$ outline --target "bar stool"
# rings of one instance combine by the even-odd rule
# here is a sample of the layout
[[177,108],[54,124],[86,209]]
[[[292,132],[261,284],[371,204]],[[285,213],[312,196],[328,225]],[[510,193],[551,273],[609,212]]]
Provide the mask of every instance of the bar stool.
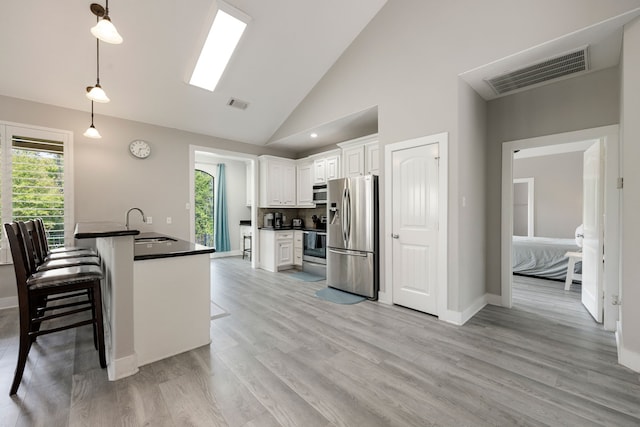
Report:
[[[248,233],[243,235],[243,240],[242,259],[246,258],[245,257],[246,254],[251,262],[252,244],[252,237],[251,233]],[[247,242],[248,240],[248,244],[247,246]]]

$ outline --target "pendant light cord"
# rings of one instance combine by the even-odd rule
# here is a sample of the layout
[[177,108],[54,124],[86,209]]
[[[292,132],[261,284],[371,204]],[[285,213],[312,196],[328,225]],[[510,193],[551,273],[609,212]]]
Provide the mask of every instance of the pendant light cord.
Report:
[[[99,47],[100,41],[97,37],[96,39],[96,49],[97,55],[96,53],[97,75],[97,85],[101,84],[100,83],[99,76]],[[97,22],[99,22],[99,18],[97,15],[96,18]]]

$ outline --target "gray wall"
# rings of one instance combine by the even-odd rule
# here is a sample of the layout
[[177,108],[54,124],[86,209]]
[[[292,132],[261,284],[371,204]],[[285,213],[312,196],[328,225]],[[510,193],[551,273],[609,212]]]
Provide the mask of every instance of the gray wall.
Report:
[[535,236],[546,237],[569,238],[574,237],[576,227],[582,223],[583,199],[583,152],[574,152],[554,155],[519,159],[513,161],[513,178],[534,178],[534,226]]
[[[500,180],[492,174],[500,170],[500,151],[494,151],[472,158],[467,150],[471,141],[462,142],[462,131],[473,123],[459,123],[459,112],[468,110],[470,120],[482,114],[473,97],[458,93],[466,89],[457,82],[459,74],[594,24],[640,5],[639,1],[604,2],[595,0],[584,0],[517,2],[502,0],[482,1],[390,0],[273,136],[279,139],[377,105],[379,113],[378,129],[383,163],[385,145],[421,136],[448,131],[450,144],[449,181],[449,204],[448,307],[454,310],[464,310],[484,289],[482,268],[468,257],[475,256],[470,248],[491,249],[489,267],[498,266],[496,275],[485,275],[496,282],[489,284],[494,293],[499,293],[499,250]],[[472,209],[460,212],[460,197],[476,186],[480,188],[471,196],[489,205],[487,222],[497,221],[497,227],[481,233],[483,216],[474,215]],[[485,190],[475,182],[477,171],[487,167]],[[568,128],[575,124],[570,110],[562,110],[562,116],[568,115]],[[524,110],[546,114],[538,106],[528,105]],[[381,217],[381,236],[388,235]],[[380,185],[384,188],[385,175],[382,170]],[[385,193],[381,191],[381,205],[385,204]],[[566,122],[556,114],[554,118],[561,123]],[[485,236],[492,239],[491,245],[484,241]],[[524,116],[519,123],[528,121],[530,116]],[[604,94],[605,104],[612,95]],[[485,163],[485,155],[493,157]],[[462,170],[470,167],[472,172],[468,173]],[[607,105],[594,107],[598,111]],[[463,231],[474,231],[463,236]]]
[[615,124],[619,122],[619,72],[617,68],[611,68],[494,100],[488,103],[488,123],[487,186],[493,190],[487,192],[487,278],[487,293],[501,295],[501,281],[500,277],[501,253],[500,235],[501,231],[501,151],[503,142],[536,137]]
[[[154,217],[154,223],[150,225],[134,222],[135,226],[144,231],[155,231],[185,239],[189,239],[189,223],[190,211],[185,208],[189,198],[189,145],[205,146],[228,151],[259,155],[268,154],[290,157],[289,153],[266,148],[168,128],[99,115],[95,116],[95,123],[104,138],[92,141],[82,135],[90,123],[89,113],[0,96],[0,120],[67,130],[74,132],[74,161],[75,221],[114,221],[123,223],[126,210],[134,206],[140,207],[147,215]],[[12,266],[0,266],[0,298],[16,296]],[[146,160],[135,160],[128,152],[128,143],[135,139],[145,139],[151,143],[152,155]],[[165,224],[168,216],[172,217],[172,225]],[[243,182],[242,191],[246,191]]]
[[637,164],[640,154],[640,82],[640,18],[625,27],[621,86],[622,102],[621,126],[622,130],[622,166],[625,183],[623,193],[622,220],[622,273],[621,298],[623,302],[621,309],[621,339],[623,347],[622,361],[636,370],[640,370],[640,335],[637,330],[640,323],[640,285],[640,270],[638,266],[638,242],[640,242],[640,221],[638,221],[640,209],[640,170]]

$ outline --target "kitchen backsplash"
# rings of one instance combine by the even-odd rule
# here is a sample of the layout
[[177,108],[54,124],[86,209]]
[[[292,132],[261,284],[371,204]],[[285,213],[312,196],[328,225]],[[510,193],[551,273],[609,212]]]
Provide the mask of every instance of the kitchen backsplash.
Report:
[[281,212],[286,217],[286,221],[284,221],[284,226],[291,226],[293,218],[302,218],[304,222],[304,228],[315,228],[312,218],[314,214],[319,217],[328,215],[326,205],[320,205],[314,208],[258,208],[258,227],[263,227],[264,214],[270,213]]

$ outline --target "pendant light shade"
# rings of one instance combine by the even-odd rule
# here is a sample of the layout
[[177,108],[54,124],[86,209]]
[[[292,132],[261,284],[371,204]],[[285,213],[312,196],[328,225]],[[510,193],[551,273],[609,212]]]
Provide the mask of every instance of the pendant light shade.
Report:
[[86,97],[91,100],[96,102],[103,103],[108,103],[110,100],[104,91],[99,84],[95,84],[97,85],[91,87],[87,87]]
[[102,19],[98,21],[98,22],[95,26],[90,29],[91,33],[100,40],[112,44],[120,44],[123,42],[123,38],[120,35],[107,14],[105,14]]
[[94,117],[94,113],[93,106],[94,104],[92,100],[91,107],[91,124],[87,130],[83,133],[83,135],[89,138],[96,139],[100,139],[101,137],[100,133],[98,131],[95,127],[93,121]]
[[96,139],[100,139],[101,137],[100,133],[98,131],[92,123],[88,129],[83,133],[83,135],[89,138]]

